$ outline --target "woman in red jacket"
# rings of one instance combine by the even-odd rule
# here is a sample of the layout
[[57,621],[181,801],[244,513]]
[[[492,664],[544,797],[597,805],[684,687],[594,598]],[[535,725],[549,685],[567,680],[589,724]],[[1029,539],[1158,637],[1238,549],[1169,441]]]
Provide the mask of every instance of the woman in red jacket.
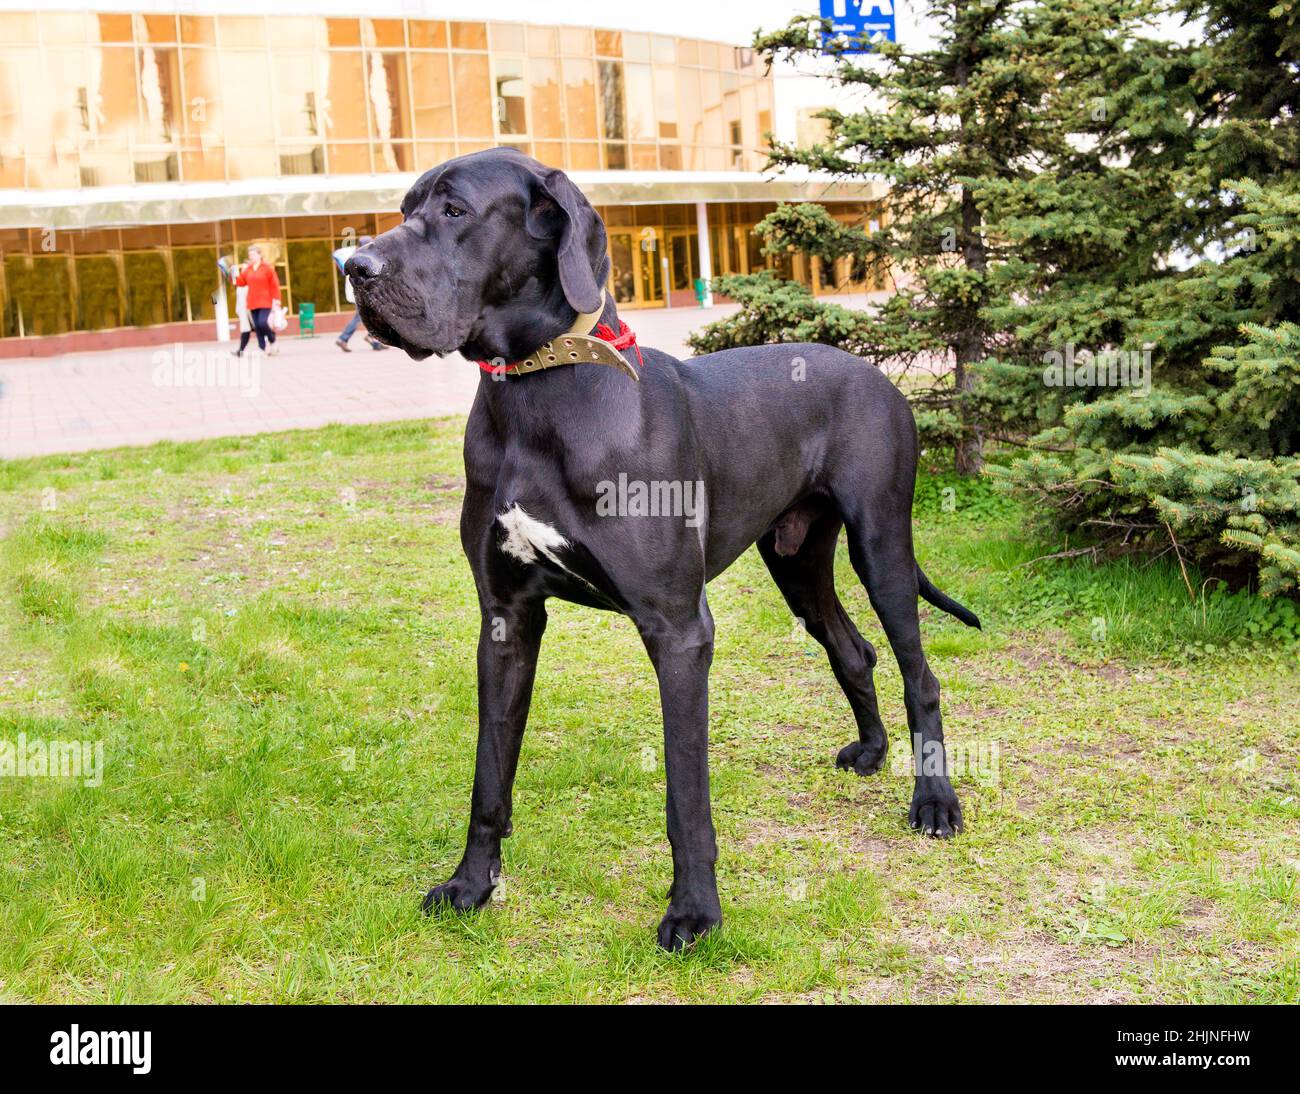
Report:
[[281,288],[274,268],[263,260],[260,248],[255,245],[248,248],[248,261],[236,279],[236,286],[248,286],[247,305],[260,349],[266,351],[268,340],[271,347],[269,352],[273,355],[278,354],[275,332],[270,328],[269,317],[272,306],[281,304]]

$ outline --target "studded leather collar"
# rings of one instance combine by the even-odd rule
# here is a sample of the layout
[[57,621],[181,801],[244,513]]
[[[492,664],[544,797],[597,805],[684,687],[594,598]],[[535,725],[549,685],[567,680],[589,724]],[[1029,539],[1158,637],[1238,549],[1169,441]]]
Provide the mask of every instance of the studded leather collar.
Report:
[[606,295],[603,290],[598,308],[591,312],[579,314],[569,330],[544,343],[528,357],[513,363],[479,361],[478,365],[483,371],[498,375],[515,376],[567,365],[584,364],[599,364],[614,367],[635,381],[640,381],[637,370],[620,351],[632,347],[640,365],[641,356],[634,333],[620,320],[618,332],[597,322],[605,307]]

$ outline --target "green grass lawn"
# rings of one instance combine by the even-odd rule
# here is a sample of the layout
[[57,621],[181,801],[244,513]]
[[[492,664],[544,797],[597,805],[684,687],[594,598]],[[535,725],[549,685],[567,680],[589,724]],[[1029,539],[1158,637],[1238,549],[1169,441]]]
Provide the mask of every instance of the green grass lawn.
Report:
[[[709,589],[717,630],[710,731],[724,929],[686,955],[664,955],[653,942],[670,880],[658,703],[652,671],[628,620],[553,603],[515,797],[515,835],[505,843],[501,899],[473,917],[425,919],[418,911],[425,888],[450,874],[463,846],[475,733],[473,585],[458,543],[461,421],[313,431],[15,462],[0,468],[0,739],[104,741],[103,785],[53,778],[0,778],[0,999],[38,1002],[1004,1000],[1295,1002],[1300,991],[1296,887],[1300,853],[1297,629],[1293,610],[1205,587],[1194,602],[1169,556],[1153,565],[1030,561],[1061,546],[1027,540],[1025,514],[979,485],[926,474],[918,487],[917,544],[927,574],[984,618],[979,634],[923,606],[927,650],[941,683],[949,742],[997,753],[996,769],[957,779],[968,830],[951,843],[923,840],[905,827],[911,780],[890,768],[866,781],[834,770],[834,755],[856,732],[820,649],[797,630],[753,550]],[[900,678],[863,593],[842,557],[840,591],[862,629],[882,650],[877,686],[895,757],[907,751]]]

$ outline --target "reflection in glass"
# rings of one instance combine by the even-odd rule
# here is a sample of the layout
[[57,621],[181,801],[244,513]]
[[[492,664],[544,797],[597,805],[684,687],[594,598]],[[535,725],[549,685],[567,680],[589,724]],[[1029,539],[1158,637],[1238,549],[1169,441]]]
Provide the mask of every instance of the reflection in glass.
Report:
[[641,233],[640,248],[640,276],[639,280],[640,302],[647,303],[658,301],[662,299],[661,255],[658,234],[654,228],[644,228]]
[[63,333],[71,329],[72,301],[71,259],[65,255],[33,256],[15,255],[5,257],[6,281],[14,310],[14,332],[28,336],[45,336]]
[[304,301],[314,304],[316,313],[336,311],[340,307],[335,298],[336,287],[335,266],[332,256],[333,247],[328,239],[289,240],[286,247],[288,278],[286,305],[295,313]]
[[[396,214],[375,215],[267,217],[153,227],[59,231],[52,253],[43,253],[44,234],[34,231],[0,231],[5,259],[0,284],[0,334],[36,336],[183,321],[212,320],[217,254],[246,255],[249,244],[258,242],[279,273],[291,309],[311,301],[319,314],[346,308],[330,253],[342,242],[396,225]],[[599,210],[608,225],[612,296],[622,305],[662,305],[666,280],[674,293],[690,293],[700,267],[692,204],[608,206]],[[710,236],[715,273],[744,273],[772,266],[825,292],[871,286],[866,268],[843,260],[835,264],[817,264],[800,255],[764,256],[753,225],[775,207],[769,204],[722,203],[710,208]],[[862,222],[880,217],[879,207],[859,203],[838,213]],[[405,142],[392,142],[402,160]]]
[[141,128],[135,140],[132,156],[135,182],[180,181],[180,168],[175,143],[178,135],[177,116],[179,93],[179,57],[175,48],[146,45],[139,50],[139,78],[141,113]]
[[230,179],[259,178],[276,174],[278,164],[275,145],[269,143],[262,144],[234,145],[227,146],[227,174]]
[[127,147],[138,118],[137,82],[135,56],[133,48],[105,47],[90,50],[86,103],[89,132],[101,142]]
[[140,63],[140,83],[142,107],[142,141],[153,144],[172,144],[178,131],[176,115],[179,97],[179,57],[176,49],[145,46],[139,51]]
[[[367,96],[358,92],[365,84],[361,53],[339,51],[326,54],[327,62],[325,81],[327,92],[322,114],[325,125],[325,135],[330,141],[351,140],[365,140],[369,137],[367,121]],[[332,164],[332,155],[330,171],[338,170]]]
[[452,54],[452,63],[458,138],[486,139],[494,136],[489,81],[489,60],[485,54]]
[[630,303],[635,301],[636,291],[635,273],[633,265],[633,246],[631,233],[613,231],[609,236],[609,249],[611,260],[610,282],[616,303]]
[[409,43],[412,49],[447,49],[447,37],[446,24],[441,21],[419,20],[408,20]]
[[594,140],[598,137],[596,115],[596,99],[593,64],[590,60],[567,59],[562,62],[565,88],[565,102],[569,140]]
[[588,142],[570,142],[567,146],[567,170],[596,170],[600,168],[600,145],[594,141]]
[[278,53],[274,67],[276,114],[279,136],[282,140],[321,136],[321,122],[319,110],[318,54],[305,53]]
[[626,108],[628,137],[634,140],[652,140],[656,139],[654,116],[654,91],[652,71],[648,64],[626,64],[625,69]]
[[672,279],[672,289],[677,290],[693,289],[693,271],[698,269],[698,236],[694,233],[674,233],[669,240],[670,248]]
[[322,173],[412,170],[432,157],[504,143],[530,148],[571,169],[755,170],[763,164],[762,142],[772,120],[772,80],[761,77],[757,63],[737,69],[735,51],[709,43],[613,30],[453,21],[392,19],[148,13],[57,13],[0,15],[0,188],[93,187],[133,182],[199,181]]
[[655,113],[658,123],[658,139],[673,141],[678,140],[677,92],[673,69],[659,66],[654,69],[654,87]]
[[623,64],[616,61],[599,61],[603,131],[603,138],[608,141],[620,141],[626,138]]
[[213,318],[215,313],[212,298],[217,251],[216,247],[195,247],[191,248],[174,248],[172,254],[175,294],[173,305],[173,316],[174,320],[190,322]]
[[411,94],[414,117],[415,136],[440,139],[448,138],[453,132],[453,116],[447,54],[415,53],[411,55]]
[[484,23],[451,22],[450,26],[452,47],[457,49],[478,50],[484,50],[488,49],[487,36],[487,29]]
[[162,250],[147,250],[123,253],[123,268],[126,302],[126,323],[131,326],[151,326],[167,322],[170,317],[171,286],[166,252]]
[[494,78],[496,113],[498,133],[503,136],[528,134],[525,103],[525,84],[523,78],[523,60],[514,58],[497,59],[494,64],[495,74]]
[[528,62],[528,88],[531,105],[531,131],[538,138],[562,138],[564,134],[562,117],[559,62],[553,59],[533,59]]
[[404,55],[396,53],[370,53],[369,58],[369,89],[374,135],[377,139],[376,169],[389,172],[409,169],[399,164],[399,158],[403,158],[409,163],[409,155],[401,157],[393,142],[410,136],[408,117],[410,105]]
[[268,115],[268,105],[272,102],[269,58],[264,50],[222,50],[220,54],[220,122],[217,128],[224,129],[225,140],[231,144],[259,144],[271,142],[274,138]]
[[328,171],[332,174],[358,174],[371,173],[369,144],[363,143],[332,143],[328,145],[327,156]]

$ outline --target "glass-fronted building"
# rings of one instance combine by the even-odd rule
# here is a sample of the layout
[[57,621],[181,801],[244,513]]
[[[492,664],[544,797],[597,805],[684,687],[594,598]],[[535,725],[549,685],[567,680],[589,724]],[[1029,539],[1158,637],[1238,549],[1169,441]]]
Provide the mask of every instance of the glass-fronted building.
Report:
[[[326,330],[349,309],[330,253],[341,243],[392,227],[401,196],[419,173],[455,155],[508,144],[569,172],[607,220],[613,269],[610,288],[624,307],[695,304],[697,278],[767,267],[752,226],[780,200],[818,200],[863,227],[880,218],[879,193],[845,189],[823,180],[763,176],[765,135],[773,128],[774,82],[747,48],[668,35],[595,28],[446,19],[129,12],[32,12],[0,12],[0,356],[211,335],[233,304],[218,289],[217,258],[243,255],[254,241],[277,267],[292,312],[309,302]],[[870,288],[857,271],[788,255],[780,264],[819,291]]]

